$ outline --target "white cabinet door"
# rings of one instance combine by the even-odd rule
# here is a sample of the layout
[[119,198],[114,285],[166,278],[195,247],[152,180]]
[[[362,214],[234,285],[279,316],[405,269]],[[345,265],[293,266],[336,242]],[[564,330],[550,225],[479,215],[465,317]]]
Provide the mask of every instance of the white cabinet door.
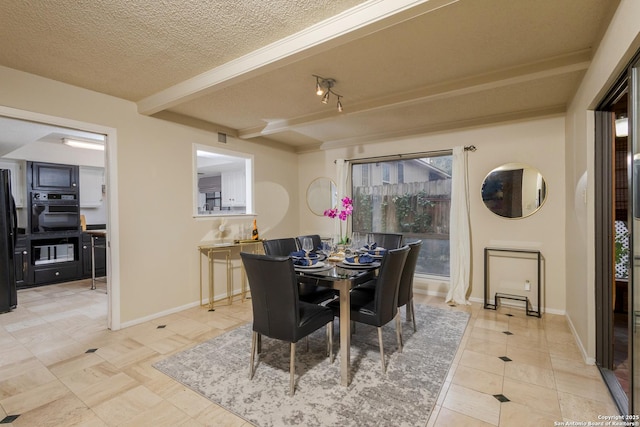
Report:
[[11,171],[11,191],[17,208],[21,208],[25,206],[26,195],[25,182],[25,161],[4,159],[0,159],[0,169],[7,169]]
[[222,206],[225,207],[243,207],[246,203],[246,181],[245,174],[243,170],[237,171],[226,171],[221,174]]
[[81,208],[88,208],[101,206],[103,198],[104,168],[83,166],[80,166],[79,170],[80,180],[80,204]]

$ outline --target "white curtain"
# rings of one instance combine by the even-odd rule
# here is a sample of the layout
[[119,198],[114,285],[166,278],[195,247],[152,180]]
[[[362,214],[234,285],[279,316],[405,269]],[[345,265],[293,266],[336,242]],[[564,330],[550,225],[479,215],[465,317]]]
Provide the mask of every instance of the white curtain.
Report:
[[471,261],[468,191],[467,156],[463,146],[453,148],[452,192],[451,197],[450,224],[450,286],[446,299],[446,303],[457,304],[469,304],[467,297],[469,285]]
[[[336,159],[337,177],[337,207],[340,211],[342,207],[342,199],[350,194],[350,162],[343,159]],[[348,226],[349,221],[345,221],[342,225],[342,236],[341,234],[340,225],[341,221],[339,220],[333,222],[335,226],[334,231],[334,236],[340,238],[349,235]]]

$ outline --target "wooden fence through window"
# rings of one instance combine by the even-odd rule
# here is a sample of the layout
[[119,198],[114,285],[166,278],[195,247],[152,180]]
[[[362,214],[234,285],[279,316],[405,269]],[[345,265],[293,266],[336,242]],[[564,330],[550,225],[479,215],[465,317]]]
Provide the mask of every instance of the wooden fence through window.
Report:
[[353,192],[354,210],[353,219],[353,230],[410,234],[415,235],[431,235],[435,238],[448,238],[449,230],[449,218],[451,191],[451,179],[442,179],[434,181],[354,187]]

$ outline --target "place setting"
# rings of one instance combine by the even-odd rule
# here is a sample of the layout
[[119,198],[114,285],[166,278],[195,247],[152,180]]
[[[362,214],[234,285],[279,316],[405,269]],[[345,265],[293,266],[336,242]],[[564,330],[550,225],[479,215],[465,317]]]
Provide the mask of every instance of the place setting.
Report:
[[302,250],[296,251],[291,253],[290,256],[292,258],[295,270],[300,271],[312,270],[315,271],[333,268],[332,266],[323,262],[327,257],[321,252],[314,252],[312,242],[310,238],[303,239]]
[[373,243],[367,243],[357,250],[357,253],[362,254],[367,254],[376,259],[382,259],[386,253],[387,249],[378,246],[374,241]]
[[365,253],[360,254],[356,254],[352,256],[346,256],[343,261],[339,262],[337,265],[343,268],[356,269],[372,269],[380,267],[380,262],[375,259],[372,255]]

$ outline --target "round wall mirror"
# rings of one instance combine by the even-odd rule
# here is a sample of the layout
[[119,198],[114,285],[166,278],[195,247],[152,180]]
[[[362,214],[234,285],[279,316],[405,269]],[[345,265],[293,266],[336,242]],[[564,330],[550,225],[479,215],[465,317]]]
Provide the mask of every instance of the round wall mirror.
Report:
[[330,178],[320,177],[311,182],[307,190],[306,198],[309,209],[316,215],[322,216],[325,210],[333,208],[337,203],[337,188],[335,183]]
[[494,169],[485,178],[482,185],[482,199],[487,208],[497,215],[502,217],[515,219],[530,216],[540,208],[546,199],[546,184],[544,178],[537,169],[522,163],[508,163]]

